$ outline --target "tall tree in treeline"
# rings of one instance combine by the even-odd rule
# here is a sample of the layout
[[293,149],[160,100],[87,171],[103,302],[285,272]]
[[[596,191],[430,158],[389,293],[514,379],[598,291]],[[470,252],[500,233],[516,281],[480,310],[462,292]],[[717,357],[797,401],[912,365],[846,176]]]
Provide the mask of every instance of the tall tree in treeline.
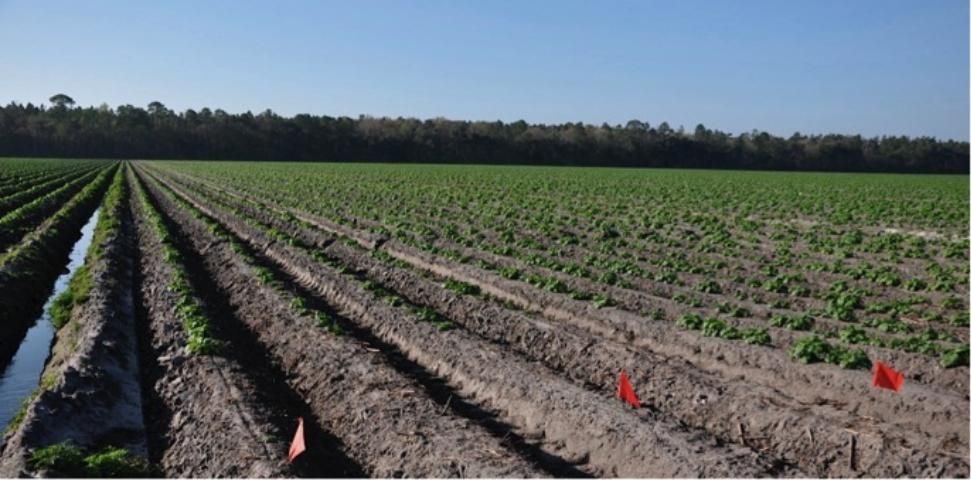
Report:
[[70,107],[75,105],[75,101],[69,96],[60,92],[59,94],[56,94],[49,98],[49,101],[57,108],[63,108]]

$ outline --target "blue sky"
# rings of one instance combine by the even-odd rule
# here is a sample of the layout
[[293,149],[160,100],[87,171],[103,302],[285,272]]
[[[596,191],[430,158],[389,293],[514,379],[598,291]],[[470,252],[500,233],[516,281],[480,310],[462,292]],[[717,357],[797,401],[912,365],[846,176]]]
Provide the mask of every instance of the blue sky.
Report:
[[161,102],[177,110],[207,106],[234,112],[272,109],[280,114],[379,115],[538,122],[624,123],[633,118],[692,129],[697,123],[735,133],[757,129],[787,136],[793,132],[927,135],[967,140],[969,127],[969,9],[967,0],[792,1],[718,0],[638,1],[498,0],[412,1],[85,1],[0,0],[0,102],[44,102],[52,93],[65,92],[83,105]]

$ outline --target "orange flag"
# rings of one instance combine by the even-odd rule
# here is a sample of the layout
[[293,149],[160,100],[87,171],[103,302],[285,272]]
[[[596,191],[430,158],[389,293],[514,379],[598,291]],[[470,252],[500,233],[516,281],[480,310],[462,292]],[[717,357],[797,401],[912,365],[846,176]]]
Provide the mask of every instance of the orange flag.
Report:
[[298,426],[289,450],[288,459],[288,463],[293,463],[294,459],[306,450],[305,446],[304,435],[303,421],[302,417],[298,417]]
[[889,389],[899,392],[901,389],[904,382],[904,376],[889,366],[879,362],[876,362],[874,367],[873,386]]
[[630,383],[629,379],[625,371],[623,369],[620,373],[618,384],[617,397],[631,405],[634,408],[640,408],[640,402]]

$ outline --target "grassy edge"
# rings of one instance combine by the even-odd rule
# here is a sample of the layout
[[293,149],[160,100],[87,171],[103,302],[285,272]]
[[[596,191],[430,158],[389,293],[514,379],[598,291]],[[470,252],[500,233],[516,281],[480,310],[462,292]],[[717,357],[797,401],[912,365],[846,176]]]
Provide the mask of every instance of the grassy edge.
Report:
[[133,454],[122,448],[111,446],[106,446],[96,450],[86,450],[74,445],[68,441],[55,444],[33,451],[27,461],[28,467],[35,471],[42,471],[49,475],[68,478],[141,478],[155,476],[157,472],[145,459]]
[[112,233],[116,232],[120,225],[120,217],[119,212],[128,191],[123,168],[117,168],[111,183],[100,207],[101,213],[96,224],[92,240],[86,253],[84,263],[71,278],[67,288],[54,299],[48,311],[53,325],[58,330],[69,322],[74,308],[86,302],[93,287],[93,279],[91,275],[91,267],[101,259],[104,251],[104,246]]

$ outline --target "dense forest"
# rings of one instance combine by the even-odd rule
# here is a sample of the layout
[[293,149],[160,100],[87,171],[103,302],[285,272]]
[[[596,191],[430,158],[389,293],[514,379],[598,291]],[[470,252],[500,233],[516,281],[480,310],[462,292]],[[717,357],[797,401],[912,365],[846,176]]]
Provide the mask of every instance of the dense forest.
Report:
[[307,113],[285,118],[272,112],[231,114],[219,109],[173,111],[156,101],[143,108],[130,105],[81,108],[66,94],[51,96],[51,106],[12,103],[0,109],[0,156],[171,159],[209,159],[299,161],[454,163],[620,166],[791,170],[968,173],[969,143],[927,137],[888,136],[868,139],[857,135],[804,135],[797,133],[785,138],[758,131],[734,135],[697,125],[693,130],[675,129],[663,122],[656,125],[634,119],[623,125],[569,123],[553,125],[434,119],[315,116]]

